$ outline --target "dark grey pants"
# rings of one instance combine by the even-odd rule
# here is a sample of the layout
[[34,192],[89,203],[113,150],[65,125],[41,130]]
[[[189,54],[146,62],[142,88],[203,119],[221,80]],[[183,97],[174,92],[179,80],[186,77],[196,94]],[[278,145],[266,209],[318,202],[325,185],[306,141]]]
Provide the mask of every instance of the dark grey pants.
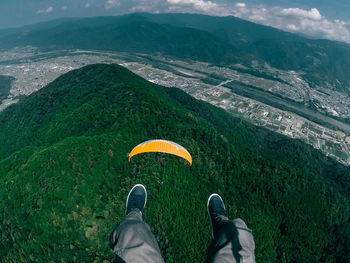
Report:
[[[143,262],[164,262],[159,247],[155,238],[150,229],[149,225],[143,221],[141,213],[137,211],[133,211],[127,215],[111,233],[109,241],[110,246],[116,254],[116,258],[115,262],[130,262],[134,263]],[[225,217],[223,217],[214,239],[207,250],[207,262],[234,262],[255,263],[255,259],[254,252],[255,246],[252,233],[247,227],[242,219],[229,220]]]
[[229,220],[227,217],[221,216],[221,220],[216,229],[216,233],[214,234],[214,238],[207,250],[207,258],[206,262],[225,263],[231,262],[255,263],[255,245],[253,237],[252,232],[247,226],[243,220],[239,218],[234,220]]

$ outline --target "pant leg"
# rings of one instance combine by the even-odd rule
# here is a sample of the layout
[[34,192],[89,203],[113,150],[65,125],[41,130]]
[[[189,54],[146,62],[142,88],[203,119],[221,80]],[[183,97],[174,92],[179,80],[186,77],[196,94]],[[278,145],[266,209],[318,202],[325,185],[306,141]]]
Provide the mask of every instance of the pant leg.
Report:
[[210,245],[207,250],[207,262],[224,263],[228,262],[233,263],[243,262],[244,263],[255,263],[255,253],[254,255],[255,245],[251,229],[250,230],[242,219],[229,220],[227,217],[223,217],[218,224],[216,233],[214,235],[214,239]]
[[114,252],[116,253],[117,257],[116,261],[122,262],[133,263],[143,262],[148,263],[148,262],[153,263],[164,262],[160,253],[160,250],[156,240],[150,229],[149,225],[143,221],[141,212],[137,211],[133,211],[128,214],[112,232],[110,235],[109,243]]

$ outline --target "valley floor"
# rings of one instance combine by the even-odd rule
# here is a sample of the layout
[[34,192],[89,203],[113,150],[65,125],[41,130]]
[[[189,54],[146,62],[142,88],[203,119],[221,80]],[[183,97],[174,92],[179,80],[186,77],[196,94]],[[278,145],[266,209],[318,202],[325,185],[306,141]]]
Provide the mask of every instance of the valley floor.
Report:
[[[203,100],[226,110],[233,115],[244,119],[255,124],[288,136],[294,138],[300,139],[308,143],[344,164],[350,165],[350,125],[332,118],[331,116],[346,118],[350,117],[350,98],[341,93],[322,87],[311,89],[308,83],[302,79],[301,74],[293,71],[282,71],[265,66],[257,65],[254,71],[241,65],[234,65],[230,67],[220,67],[201,62],[177,60],[160,56],[153,56],[142,54],[115,53],[91,51],[63,51],[43,53],[33,47],[24,47],[0,53],[0,75],[13,76],[15,80],[12,85],[9,97],[0,103],[0,111],[12,103],[16,103],[21,95],[28,95],[40,89],[64,73],[89,64],[100,63],[116,63],[124,66],[147,80],[164,86],[180,88],[196,98]],[[314,105],[319,111],[312,111],[305,106],[316,100],[320,103]],[[255,74],[256,70],[272,77],[264,78]]]

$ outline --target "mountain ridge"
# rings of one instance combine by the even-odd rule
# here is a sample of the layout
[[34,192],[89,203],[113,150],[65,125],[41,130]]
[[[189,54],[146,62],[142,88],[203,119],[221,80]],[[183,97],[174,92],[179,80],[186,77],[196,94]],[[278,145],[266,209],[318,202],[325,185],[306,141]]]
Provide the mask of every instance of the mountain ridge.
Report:
[[[47,50],[58,49],[77,49],[106,50],[148,53],[198,60],[221,65],[229,65],[240,63],[250,66],[255,60],[262,64],[267,63],[276,68],[284,70],[294,70],[303,72],[304,77],[313,85],[330,85],[349,95],[350,75],[350,45],[344,43],[332,41],[309,39],[270,27],[260,25],[233,17],[219,17],[191,14],[158,14],[136,13],[122,16],[88,18],[70,21],[42,29],[32,30],[25,34],[16,34],[0,38],[1,47],[7,49],[15,46],[26,45],[33,45]],[[40,28],[45,28],[42,24]]]
[[[211,192],[218,192],[224,197],[229,217],[242,217],[254,231],[257,260],[281,261],[287,259],[331,262],[335,258],[339,260],[348,254],[349,248],[346,242],[350,236],[348,194],[350,184],[346,180],[349,169],[324,156],[319,152],[295,140],[291,140],[233,118],[225,112],[206,103],[198,101],[178,89],[166,88],[148,82],[120,66],[99,64],[84,67],[66,74],[47,86],[0,113],[0,140],[2,146],[0,156],[1,185],[0,194],[0,235],[3,241],[0,246],[0,259],[10,262],[27,259],[60,261],[69,259],[82,262],[112,260],[113,256],[106,243],[109,232],[124,215],[125,198],[130,187],[137,182],[145,184],[149,192],[149,200],[145,213],[146,220],[152,227],[159,242],[162,254],[167,261],[199,262],[204,260],[206,246],[210,240],[210,224],[206,214],[205,201]],[[161,154],[137,155],[131,163],[127,162],[127,153],[134,146],[145,139],[162,138],[173,140],[186,147],[192,155],[194,164],[191,168],[176,157]]]

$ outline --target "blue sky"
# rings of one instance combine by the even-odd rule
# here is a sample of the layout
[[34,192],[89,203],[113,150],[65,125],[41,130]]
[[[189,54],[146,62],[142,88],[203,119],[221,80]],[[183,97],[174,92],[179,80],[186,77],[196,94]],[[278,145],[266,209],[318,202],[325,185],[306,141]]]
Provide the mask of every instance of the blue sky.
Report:
[[262,1],[254,0],[241,0],[237,1],[229,0],[29,0],[0,0],[0,28],[14,27],[62,17],[83,17],[107,15],[117,15],[135,12],[151,12],[155,13],[172,12],[180,12],[201,13],[220,16],[227,15],[233,15],[254,22],[282,29],[287,31],[309,35],[313,37],[323,38],[341,41],[350,43],[350,0],[266,0]]

